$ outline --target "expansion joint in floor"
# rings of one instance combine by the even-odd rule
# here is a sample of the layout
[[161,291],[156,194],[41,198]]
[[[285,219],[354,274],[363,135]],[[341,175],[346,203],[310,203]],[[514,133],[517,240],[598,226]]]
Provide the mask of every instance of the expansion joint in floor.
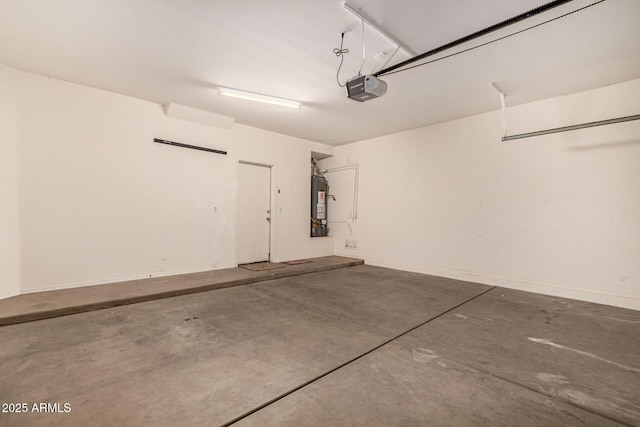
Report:
[[222,425],[222,427],[230,426],[271,405],[314,383],[331,374],[357,361],[389,344],[423,326],[455,310],[464,305],[469,303],[494,290],[497,286],[493,286],[488,289],[446,310],[439,314],[428,319],[413,327],[412,327],[364,352],[341,364],[305,382],[298,386],[291,389],[247,412]]

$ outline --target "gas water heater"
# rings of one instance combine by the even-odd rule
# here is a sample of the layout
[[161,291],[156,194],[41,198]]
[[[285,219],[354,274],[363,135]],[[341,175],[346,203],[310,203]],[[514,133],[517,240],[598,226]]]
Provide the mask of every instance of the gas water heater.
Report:
[[311,180],[311,224],[310,237],[323,237],[328,235],[327,218],[327,196],[329,188],[327,180],[319,171],[316,162],[312,158],[313,173]]

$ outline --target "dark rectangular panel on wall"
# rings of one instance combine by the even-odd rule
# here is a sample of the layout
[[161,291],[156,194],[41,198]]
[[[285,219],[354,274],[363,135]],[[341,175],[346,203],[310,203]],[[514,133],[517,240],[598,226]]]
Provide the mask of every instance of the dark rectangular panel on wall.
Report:
[[186,144],[181,143],[162,139],[154,138],[154,142],[170,145],[186,148],[194,149],[197,150],[210,152],[223,155],[227,155],[227,151],[225,151],[214,149]]

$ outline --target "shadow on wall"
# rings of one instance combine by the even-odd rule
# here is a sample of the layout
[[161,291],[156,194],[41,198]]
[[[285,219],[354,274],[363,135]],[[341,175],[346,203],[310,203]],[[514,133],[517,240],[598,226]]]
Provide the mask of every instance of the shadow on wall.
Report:
[[625,140],[609,141],[605,141],[596,143],[592,143],[584,145],[576,145],[570,146],[565,149],[568,151],[583,151],[599,149],[613,148],[617,148],[630,145],[640,144],[640,139],[627,139]]

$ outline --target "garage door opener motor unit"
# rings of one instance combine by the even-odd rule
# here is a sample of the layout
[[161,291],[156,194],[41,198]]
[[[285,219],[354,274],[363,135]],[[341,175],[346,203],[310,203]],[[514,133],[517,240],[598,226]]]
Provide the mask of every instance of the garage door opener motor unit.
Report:
[[365,101],[383,96],[387,90],[387,84],[373,75],[365,75],[352,78],[351,80],[347,81],[346,85],[347,93],[349,98],[360,102],[365,102]]

